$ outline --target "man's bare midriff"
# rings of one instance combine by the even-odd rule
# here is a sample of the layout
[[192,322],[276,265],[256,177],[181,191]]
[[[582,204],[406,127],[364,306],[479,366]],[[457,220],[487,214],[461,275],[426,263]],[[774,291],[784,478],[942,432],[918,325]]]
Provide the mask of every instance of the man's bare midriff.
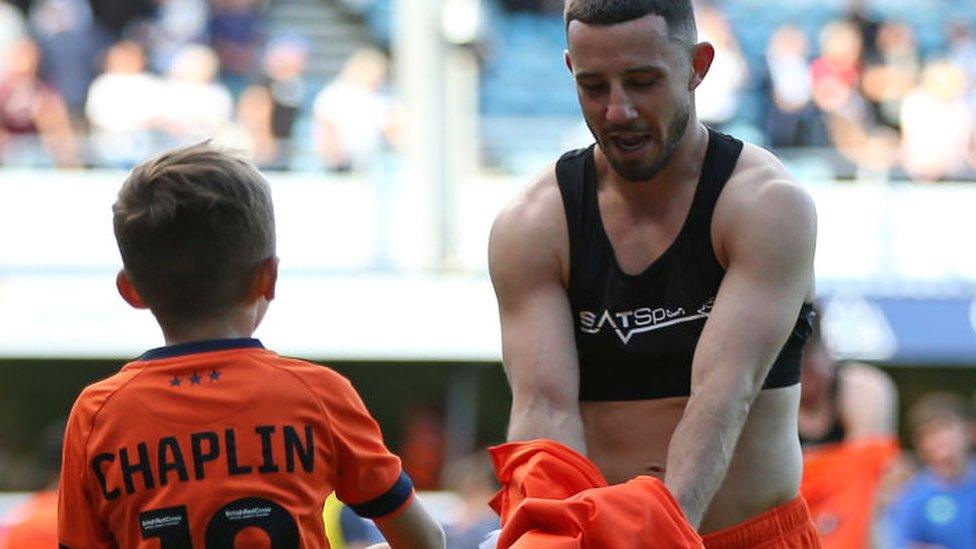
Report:
[[[802,459],[797,433],[797,412],[800,395],[800,385],[761,391],[752,407],[724,482],[714,498],[698,529],[703,533],[710,533],[741,522],[793,498],[797,495],[802,469]],[[675,397],[653,400],[610,402],[581,402],[581,411],[584,424],[588,456],[600,468],[609,483],[623,482],[638,475],[651,475],[664,479],[669,440],[684,411],[688,397]]]

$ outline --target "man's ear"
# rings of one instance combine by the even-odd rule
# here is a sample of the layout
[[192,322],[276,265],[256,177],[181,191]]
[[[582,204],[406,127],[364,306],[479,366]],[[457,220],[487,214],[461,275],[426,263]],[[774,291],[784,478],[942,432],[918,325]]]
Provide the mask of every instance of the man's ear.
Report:
[[689,85],[689,91],[693,91],[701,84],[709,70],[715,56],[715,51],[713,46],[708,42],[701,42],[694,46],[691,53],[691,61],[692,73]]
[[255,272],[250,293],[248,297],[250,301],[262,297],[267,301],[272,301],[275,296],[276,286],[278,275],[278,267],[279,261],[277,257],[269,257],[260,264]]
[[116,287],[121,297],[132,307],[138,309],[147,309],[148,305],[145,304],[129,278],[125,270],[123,269],[118,272],[116,280]]
[[569,49],[565,49],[567,50],[564,50],[564,61],[570,73],[573,74],[573,68],[572,59],[570,55]]

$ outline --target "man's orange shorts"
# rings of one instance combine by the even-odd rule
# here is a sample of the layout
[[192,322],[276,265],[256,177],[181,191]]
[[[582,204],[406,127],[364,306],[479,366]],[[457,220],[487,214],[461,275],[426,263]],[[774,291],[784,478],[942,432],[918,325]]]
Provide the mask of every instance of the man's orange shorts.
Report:
[[806,503],[801,495],[792,500],[762,513],[746,521],[728,528],[703,536],[704,546],[708,549],[814,549],[821,547],[817,531]]

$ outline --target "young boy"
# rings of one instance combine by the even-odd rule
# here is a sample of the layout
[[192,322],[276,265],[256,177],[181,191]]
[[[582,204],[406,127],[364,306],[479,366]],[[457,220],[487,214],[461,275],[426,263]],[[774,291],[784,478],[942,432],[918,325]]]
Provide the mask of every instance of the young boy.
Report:
[[118,292],[133,307],[151,309],[162,330],[167,346],[148,351],[112,377],[87,387],[74,404],[67,427],[59,499],[59,540],[62,547],[82,549],[106,547],[219,548],[243,547],[328,548],[322,518],[323,502],[332,491],[361,515],[373,519],[393,547],[444,547],[443,532],[414,497],[413,487],[398,458],[385,448],[379,428],[348,381],[328,368],[275,355],[251,337],[275,294],[277,267],[273,211],[268,185],[255,168],[204,143],[170,152],[136,167],[125,182],[114,205],[114,228],[124,265],[117,278]]

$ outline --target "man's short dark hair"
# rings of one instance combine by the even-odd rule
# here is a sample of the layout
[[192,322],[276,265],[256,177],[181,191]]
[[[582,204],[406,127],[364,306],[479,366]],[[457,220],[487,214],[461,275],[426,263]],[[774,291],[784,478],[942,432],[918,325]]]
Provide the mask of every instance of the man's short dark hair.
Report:
[[161,322],[179,325],[218,317],[243,301],[250,290],[256,268],[275,253],[274,218],[269,186],[257,169],[247,161],[205,143],[171,151],[138,165],[126,179],[113,206],[114,231],[127,275],[140,296]]
[[693,44],[697,39],[697,34],[692,5],[690,0],[566,0],[564,15],[567,30],[572,21],[576,20],[589,25],[612,25],[637,19],[652,14],[661,16],[666,22],[670,38],[684,42],[689,41]]

